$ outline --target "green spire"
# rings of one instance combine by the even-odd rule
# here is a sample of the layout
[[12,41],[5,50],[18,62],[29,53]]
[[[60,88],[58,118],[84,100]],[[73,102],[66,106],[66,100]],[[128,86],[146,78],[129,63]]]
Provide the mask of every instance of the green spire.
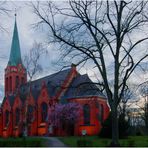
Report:
[[12,41],[11,48],[11,49],[8,65],[11,66],[17,66],[18,64],[22,64],[21,55],[20,49],[20,45],[19,40],[17,27],[16,18],[16,13],[15,15],[15,20],[14,29]]

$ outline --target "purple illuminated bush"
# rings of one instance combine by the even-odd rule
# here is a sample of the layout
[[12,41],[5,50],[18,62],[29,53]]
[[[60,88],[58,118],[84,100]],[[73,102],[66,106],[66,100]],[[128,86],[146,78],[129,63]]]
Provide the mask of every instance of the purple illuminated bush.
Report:
[[64,129],[69,130],[69,126],[70,128],[74,127],[74,125],[80,116],[81,105],[76,103],[69,103],[65,104],[56,104],[54,108],[50,108],[48,112],[48,115],[49,123],[54,126],[57,127]]

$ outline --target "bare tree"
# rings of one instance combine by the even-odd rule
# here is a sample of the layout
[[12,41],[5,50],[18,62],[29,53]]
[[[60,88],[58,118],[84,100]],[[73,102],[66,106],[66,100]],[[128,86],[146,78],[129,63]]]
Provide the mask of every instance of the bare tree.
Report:
[[[42,67],[40,63],[40,59],[43,54],[45,53],[45,49],[43,47],[41,43],[34,42],[33,46],[30,50],[29,53],[24,56],[24,63],[28,76],[29,80],[28,81],[28,86],[29,90],[28,91],[28,95],[30,98],[31,88],[31,82],[34,76],[35,76],[40,72],[42,71]],[[27,136],[27,125],[28,125],[27,121],[28,107],[28,102],[26,98],[26,103],[25,116],[24,131],[24,135]]]
[[[95,0],[87,1],[74,1],[58,2],[58,3],[50,1],[51,2],[41,2],[33,3],[32,6],[35,14],[38,16],[39,20],[35,25],[42,25],[50,32],[49,39],[49,43],[58,44],[60,48],[63,52],[65,56],[70,56],[71,60],[77,61],[78,64],[83,64],[89,62],[91,62],[98,71],[101,77],[106,93],[112,113],[112,134],[112,145],[115,146],[119,145],[118,123],[117,110],[119,104],[126,88],[127,80],[128,80],[139,63],[147,58],[148,54],[142,54],[148,49],[144,48],[139,48],[142,43],[144,44],[148,39],[148,37],[145,32],[146,26],[148,23],[147,5],[147,1],[99,1]],[[108,68],[109,63],[112,63],[112,75],[110,75],[110,71]],[[110,84],[110,77],[113,78],[113,88]]]
[[139,114],[143,120],[147,129],[148,129],[148,81],[145,82],[139,85],[139,91],[140,95],[142,98],[142,99],[141,103],[137,102],[137,105],[140,109]]
[[130,101],[134,102],[132,101],[134,101],[136,97],[135,98],[135,93],[133,91],[131,87],[127,86],[126,87],[124,91],[122,96],[121,97],[121,102],[119,104],[119,114],[121,115],[122,113],[124,120],[126,116],[128,116],[130,105],[131,107],[131,103],[127,103]]
[[147,62],[142,62],[138,65],[138,69],[137,73],[140,79],[141,82],[142,83],[137,86],[137,93],[140,99],[136,102],[136,106],[137,106],[139,110],[137,114],[141,119],[143,121],[140,123],[144,123],[147,129],[148,129],[148,66]]
[[40,59],[43,54],[45,53],[45,49],[43,47],[41,43],[38,43],[34,42],[33,46],[29,52],[29,53],[24,56],[24,64],[28,75],[29,81],[30,82],[31,82],[34,76],[38,74],[38,73],[42,71],[42,67],[40,63]]

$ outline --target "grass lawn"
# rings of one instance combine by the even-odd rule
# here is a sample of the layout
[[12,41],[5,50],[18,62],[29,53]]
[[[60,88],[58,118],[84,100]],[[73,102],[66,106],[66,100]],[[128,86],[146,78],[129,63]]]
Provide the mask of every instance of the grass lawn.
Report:
[[[67,145],[72,147],[76,147],[77,145],[77,141],[82,140],[86,139],[84,140],[88,141],[88,145],[86,146],[103,147],[109,146],[109,145],[111,141],[110,139],[101,138],[97,136],[90,136],[82,137],[78,137],[72,136],[74,137],[59,137],[60,140]],[[126,139],[120,139],[120,145],[124,147],[136,146],[137,147],[148,147],[148,136],[130,136]]]
[[0,138],[0,147],[38,147],[36,146],[40,147],[44,146],[44,144],[46,140],[42,138],[34,137],[27,137],[25,138]]

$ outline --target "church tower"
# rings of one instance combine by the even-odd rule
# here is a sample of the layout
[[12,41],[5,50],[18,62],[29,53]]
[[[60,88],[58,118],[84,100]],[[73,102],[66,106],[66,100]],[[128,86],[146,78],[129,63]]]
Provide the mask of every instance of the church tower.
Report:
[[24,67],[22,62],[21,55],[19,39],[17,27],[16,17],[16,13],[15,16],[15,21],[13,35],[10,54],[9,60],[7,66],[5,70],[5,96],[10,95],[15,93],[21,84],[23,84],[27,82],[27,75],[25,67]]

